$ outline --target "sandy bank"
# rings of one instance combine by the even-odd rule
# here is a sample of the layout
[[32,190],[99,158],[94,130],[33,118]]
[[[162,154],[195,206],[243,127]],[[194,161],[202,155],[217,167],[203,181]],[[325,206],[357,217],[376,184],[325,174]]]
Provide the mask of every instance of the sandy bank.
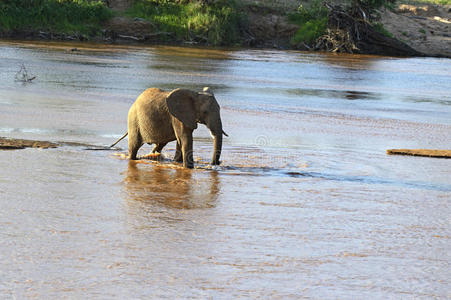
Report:
[[12,150],[30,148],[40,148],[45,149],[52,148],[56,148],[60,145],[50,142],[46,141],[28,140],[23,139],[5,138],[0,137],[0,150]]
[[413,5],[401,4],[393,11],[386,9],[381,11],[381,22],[388,31],[393,34],[395,38],[404,42],[414,49],[429,56],[438,56],[451,57],[451,5],[439,6],[441,5]]
[[34,140],[20,139],[12,138],[0,137],[0,150],[18,150],[28,148],[33,148],[46,149],[57,148],[63,146],[68,146],[81,148],[84,150],[92,150],[94,151],[99,150],[103,151],[116,150],[121,150],[121,148],[115,147],[114,148],[106,146],[100,146],[86,143],[72,142],[54,142],[39,140]]

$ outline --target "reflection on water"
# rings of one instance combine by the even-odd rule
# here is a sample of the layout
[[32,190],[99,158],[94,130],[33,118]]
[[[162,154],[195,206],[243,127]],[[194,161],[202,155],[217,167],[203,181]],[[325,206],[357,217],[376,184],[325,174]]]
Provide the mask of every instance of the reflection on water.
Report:
[[205,172],[208,177],[200,178],[194,174],[197,170],[189,170],[178,167],[174,168],[163,166],[155,166],[144,165],[134,161],[129,161],[128,168],[124,181],[126,190],[129,198],[135,201],[140,201],[153,204],[161,204],[169,207],[182,209],[203,208],[214,207],[219,193],[220,184],[218,175],[216,171]]
[[[298,299],[420,298],[447,298],[449,294],[450,178],[451,160],[386,155],[387,148],[451,148],[451,97],[449,91],[451,60],[431,58],[404,59],[384,57],[327,54],[266,50],[233,50],[169,47],[145,47],[60,43],[0,42],[0,136],[55,141],[64,145],[53,150],[0,151],[0,294],[15,298],[226,299],[233,298]],[[147,87],[173,88],[182,87],[201,91],[204,86],[211,86],[220,104],[224,130],[230,135],[224,139],[221,166],[208,166],[213,144],[208,130],[201,125],[194,133],[195,170],[184,170],[170,160],[130,162],[102,149],[124,133],[127,127],[127,111],[137,96]],[[22,64],[37,77],[32,84],[23,85],[14,82],[14,76]],[[170,143],[162,152],[171,159],[176,146]],[[117,146],[127,149],[127,141]],[[142,154],[152,149],[145,145]]]

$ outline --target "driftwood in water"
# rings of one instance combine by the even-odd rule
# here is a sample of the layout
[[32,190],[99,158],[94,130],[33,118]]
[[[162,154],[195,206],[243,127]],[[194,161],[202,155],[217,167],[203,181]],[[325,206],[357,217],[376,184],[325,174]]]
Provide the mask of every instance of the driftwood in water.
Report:
[[441,158],[451,158],[451,150],[439,150],[419,149],[389,149],[388,151],[387,149],[387,154],[394,155],[401,155],[420,156],[430,157]]
[[37,76],[32,76],[28,75],[27,69],[26,68],[24,64],[22,64],[20,69],[19,70],[16,74],[15,76],[15,80],[18,81],[25,83],[33,81],[36,77]]
[[402,42],[393,38],[384,35],[376,30],[368,20],[369,18],[364,9],[359,6],[354,6],[346,10],[340,6],[334,6],[326,5],[329,10],[328,21],[328,28],[326,34],[320,37],[316,42],[315,49],[319,50],[332,52],[373,54],[395,56],[425,56]]

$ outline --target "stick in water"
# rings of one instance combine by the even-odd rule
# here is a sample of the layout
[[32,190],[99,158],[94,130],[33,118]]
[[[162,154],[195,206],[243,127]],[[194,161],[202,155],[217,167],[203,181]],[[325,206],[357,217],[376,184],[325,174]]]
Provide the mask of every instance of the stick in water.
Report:
[[125,134],[114,143],[110,146],[108,147],[111,148],[113,147],[117,144],[128,135],[128,132],[125,133]]

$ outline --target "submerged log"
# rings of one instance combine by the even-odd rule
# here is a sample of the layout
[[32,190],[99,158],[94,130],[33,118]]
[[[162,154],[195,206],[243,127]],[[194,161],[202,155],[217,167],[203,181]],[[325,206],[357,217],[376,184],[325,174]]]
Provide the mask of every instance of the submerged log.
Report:
[[426,157],[445,158],[451,158],[451,150],[440,150],[420,149],[388,149],[386,154],[393,155],[400,155],[421,156]]

